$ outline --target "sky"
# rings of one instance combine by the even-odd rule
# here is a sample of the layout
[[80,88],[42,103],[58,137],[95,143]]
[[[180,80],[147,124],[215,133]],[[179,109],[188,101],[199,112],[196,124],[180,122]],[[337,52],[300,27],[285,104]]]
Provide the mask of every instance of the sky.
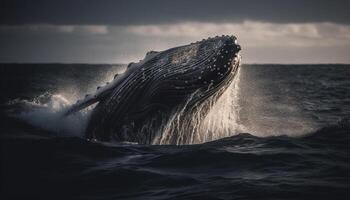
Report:
[[235,35],[242,47],[242,58],[244,63],[350,63],[350,1],[344,0],[215,0],[208,1],[202,0],[74,0],[0,0],[0,62],[48,62],[71,63],[123,63],[134,62],[142,59],[147,51],[154,50],[163,50],[176,46],[187,44],[201,39],[218,35]]

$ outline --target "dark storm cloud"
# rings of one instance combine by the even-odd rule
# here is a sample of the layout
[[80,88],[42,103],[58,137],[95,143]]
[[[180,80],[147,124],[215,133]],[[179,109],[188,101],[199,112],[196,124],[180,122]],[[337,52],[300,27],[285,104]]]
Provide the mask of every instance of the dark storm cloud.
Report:
[[55,1],[41,0],[0,0],[0,24],[12,25],[33,24],[62,24],[66,25],[73,24],[93,24],[118,25],[141,24],[157,24],[187,21],[228,22],[239,22],[245,20],[250,20],[282,23],[291,22],[330,22],[346,24],[350,24],[350,1],[344,0],[239,0],[214,0],[210,1],[198,0],[150,0],[146,1],[126,0],[115,1],[109,0],[59,0]]

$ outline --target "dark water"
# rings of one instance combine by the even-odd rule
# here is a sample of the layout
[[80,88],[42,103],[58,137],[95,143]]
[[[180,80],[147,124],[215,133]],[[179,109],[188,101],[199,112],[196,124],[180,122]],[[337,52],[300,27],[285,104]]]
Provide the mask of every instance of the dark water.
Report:
[[55,113],[63,104],[75,99],[113,76],[119,67],[104,65],[1,65],[1,114],[1,199],[26,199],[30,198],[45,199],[350,199],[350,65],[282,65],[259,65],[243,66],[240,71],[239,116],[238,123],[244,133],[203,144],[179,146],[163,145],[157,146],[130,144],[105,144],[88,142],[80,135],[86,116],[79,116],[70,122],[57,120]]

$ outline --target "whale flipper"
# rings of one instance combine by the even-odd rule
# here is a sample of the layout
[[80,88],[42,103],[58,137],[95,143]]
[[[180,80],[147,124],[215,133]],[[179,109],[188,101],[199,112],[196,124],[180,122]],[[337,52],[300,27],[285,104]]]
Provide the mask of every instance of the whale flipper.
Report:
[[91,96],[89,96],[82,100],[79,100],[74,104],[66,110],[63,112],[63,116],[67,116],[71,114],[81,110],[101,100],[94,95],[94,96],[89,95]]
[[79,111],[89,106],[102,100],[108,96],[110,95],[110,94],[113,90],[121,81],[122,80],[118,80],[118,77],[115,77],[114,81],[112,83],[106,82],[106,85],[104,86],[99,86],[96,88],[96,92],[92,94],[86,94],[84,99],[79,100],[74,104],[68,108],[68,109],[63,112],[63,116],[67,116],[71,114]]
[[106,82],[106,85],[102,87],[98,86],[95,93],[89,95],[89,94],[85,95],[85,99],[79,100],[74,104],[68,108],[64,111],[63,112],[63,116],[67,116],[71,114],[79,111],[110,96],[111,92],[123,82],[126,78],[140,67],[149,60],[158,55],[160,53],[158,52],[153,51],[145,57],[146,58],[140,61],[141,62],[135,63],[131,62],[127,67],[127,69],[124,73],[120,74],[116,74],[111,82]]

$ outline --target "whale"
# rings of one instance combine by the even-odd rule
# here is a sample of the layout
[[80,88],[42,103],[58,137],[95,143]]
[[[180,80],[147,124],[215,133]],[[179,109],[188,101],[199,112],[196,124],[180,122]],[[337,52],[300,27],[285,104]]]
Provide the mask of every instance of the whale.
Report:
[[137,63],[129,63],[125,72],[115,75],[113,81],[107,82],[105,86],[99,86],[93,94],[89,94],[69,107],[63,112],[63,116],[67,117],[91,105],[95,105],[91,112],[84,136],[89,140],[102,141],[134,142],[141,144],[159,144],[163,143],[172,144],[188,144],[194,141],[193,135],[185,133],[191,133],[203,120],[215,103],[225,91],[232,82],[237,72],[241,62],[240,47],[235,36],[231,35],[223,35],[205,39],[185,45],[172,48],[162,51],[148,51],[144,58]]

